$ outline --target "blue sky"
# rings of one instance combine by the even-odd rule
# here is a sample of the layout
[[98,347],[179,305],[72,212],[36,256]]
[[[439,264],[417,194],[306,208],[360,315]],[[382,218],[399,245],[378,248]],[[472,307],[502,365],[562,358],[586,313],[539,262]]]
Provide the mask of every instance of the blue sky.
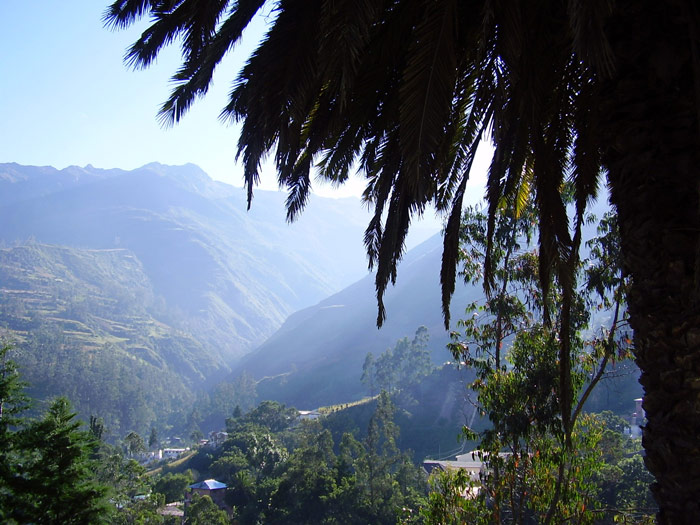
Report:
[[[218,117],[237,72],[265,31],[265,17],[259,17],[244,37],[244,41],[220,65],[208,95],[196,103],[180,123],[170,128],[162,128],[156,118],[158,109],[170,92],[169,79],[179,65],[179,47],[172,46],[162,53],[155,65],[145,70],[131,70],[122,62],[125,51],[147,25],[143,22],[128,30],[114,31],[104,28],[101,19],[109,0],[0,0],[0,161],[32,165],[50,165],[61,169],[70,165],[133,169],[153,161],[175,165],[191,162],[197,164],[213,178],[238,186],[242,186],[242,168],[234,160],[238,131],[237,126],[220,122]],[[356,180],[339,191],[317,182],[314,186],[316,193],[332,196],[360,195],[362,182]],[[277,189],[273,165],[263,167],[261,188]]]
[[[164,130],[156,120],[157,110],[169,93],[169,78],[178,66],[178,47],[172,46],[159,58],[156,65],[146,70],[131,70],[125,66],[122,59],[126,49],[138,36],[146,24],[124,31],[112,31],[103,27],[101,18],[108,1],[92,0],[1,0],[0,5],[0,71],[2,78],[0,85],[0,161],[58,167],[92,164],[98,167],[132,169],[153,161],[169,164],[196,163],[216,179],[240,185],[240,167],[233,162],[238,129],[217,120],[236,72],[244,60],[245,46],[223,63],[208,96],[197,104],[179,125]],[[260,32],[246,43],[248,51],[264,31],[264,23],[258,21],[255,28]]]

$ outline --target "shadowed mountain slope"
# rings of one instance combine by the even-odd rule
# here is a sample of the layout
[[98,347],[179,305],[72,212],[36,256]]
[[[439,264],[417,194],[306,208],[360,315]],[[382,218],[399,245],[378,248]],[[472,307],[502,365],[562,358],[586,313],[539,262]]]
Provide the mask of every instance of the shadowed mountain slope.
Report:
[[[452,359],[445,347],[450,335],[444,328],[441,311],[439,272],[442,249],[441,237],[436,235],[407,253],[399,268],[399,277],[395,287],[388,289],[385,300],[388,315],[382,329],[376,327],[376,307],[373,276],[369,275],[340,292],[311,307],[292,314],[279,330],[256,350],[247,355],[236,365],[234,373],[247,372],[260,381],[258,391],[260,399],[274,399],[296,406],[306,408],[326,404],[341,403],[361,397],[365,392],[360,380],[364,360],[368,352],[378,355],[395,344],[398,339],[413,335],[419,326],[425,326],[429,329],[432,360],[438,363]],[[458,286],[453,301],[453,319],[460,319],[465,305],[483,295],[480,287]]]

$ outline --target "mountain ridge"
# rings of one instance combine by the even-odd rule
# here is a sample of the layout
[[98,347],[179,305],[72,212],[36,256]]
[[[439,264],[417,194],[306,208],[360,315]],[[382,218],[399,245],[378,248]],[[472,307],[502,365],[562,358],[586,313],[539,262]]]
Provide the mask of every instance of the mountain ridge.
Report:
[[[376,355],[393,346],[399,338],[412,337],[418,327],[425,326],[429,329],[431,357],[436,364],[452,359],[445,348],[450,335],[443,325],[439,279],[439,267],[442,251],[441,235],[435,235],[407,253],[397,269],[400,276],[395,286],[388,288],[384,300],[387,311],[387,317],[381,329],[376,328],[376,297],[373,274],[366,276],[348,287],[310,307],[294,313],[285,322],[278,331],[234,366],[234,375],[246,373],[259,380],[258,391],[262,399],[269,398],[295,406],[310,407],[345,402],[361,398],[365,393],[360,380],[364,359],[369,351]],[[452,303],[452,315],[455,320],[461,318],[460,309],[483,294],[481,288],[470,285],[458,285]]]
[[[84,248],[128,248],[138,257],[154,284],[155,292],[192,317],[202,336],[220,333],[211,344],[223,345],[232,361],[265,339],[293,311],[313,303],[362,275],[365,257],[360,243],[365,216],[358,203],[332,203],[332,207],[343,206],[335,217],[324,216],[310,208],[311,215],[303,223],[287,226],[276,218],[284,215],[282,195],[258,192],[253,214],[246,212],[243,191],[212,180],[194,164],[171,168],[157,163],[132,171],[67,168],[63,170],[0,165],[0,175],[11,173],[3,179],[31,181],[38,171],[41,180],[55,176],[61,180],[48,191],[31,186],[14,199],[6,186],[6,203],[0,207],[0,237],[6,245],[31,239],[44,243]],[[327,212],[330,205],[317,197],[321,210]],[[309,252],[317,253],[316,258],[307,262]],[[358,239],[353,247],[347,237]],[[333,237],[342,238],[344,242],[334,242]]]
[[[18,361],[26,370],[39,398],[68,394],[84,417],[107,414],[113,428],[147,430],[150,424],[177,425],[174,412],[190,405],[196,392],[224,376],[236,360],[272,334],[292,312],[318,301],[367,273],[362,237],[367,216],[357,199],[332,200],[313,196],[305,214],[291,226],[285,222],[284,194],[256,191],[253,209],[248,213],[244,191],[213,180],[195,165],[172,167],[154,163],[133,171],[70,167],[63,170],[3,163],[0,167],[0,265],[3,333],[17,342]],[[133,401],[133,411],[125,406],[127,393]],[[99,395],[101,383],[109,390]]]

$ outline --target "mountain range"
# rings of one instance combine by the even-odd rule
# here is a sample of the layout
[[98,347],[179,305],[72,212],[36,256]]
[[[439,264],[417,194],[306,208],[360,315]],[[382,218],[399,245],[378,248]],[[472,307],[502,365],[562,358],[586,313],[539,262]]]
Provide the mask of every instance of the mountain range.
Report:
[[[150,164],[133,171],[74,167],[62,169],[4,164],[0,166],[0,319],[5,338],[17,343],[18,358],[40,398],[69,393],[83,414],[110,412],[109,396],[98,396],[81,382],[114,383],[99,366],[124,371],[114,388],[127,392],[144,409],[129,412],[124,395],[111,416],[114,427],[142,428],[162,416],[156,407],[173,414],[178,405],[187,405],[196,391],[227,375],[238,360],[272,335],[291,313],[314,304],[367,274],[362,237],[369,215],[357,198],[331,199],[312,196],[305,212],[291,225],[285,221],[284,193],[256,191],[250,212],[243,189],[212,180],[199,167]],[[165,389],[167,395],[152,392]]]
[[[362,237],[369,216],[358,199],[330,199],[313,196],[301,218],[291,225],[285,221],[284,194],[257,190],[249,212],[244,190],[213,180],[195,165],[167,166],[153,163],[133,171],[72,167],[64,169],[0,164],[0,326],[4,337],[16,343],[16,356],[37,399],[68,394],[84,417],[101,415],[116,435],[131,430],[146,432],[150,426],[186,428],[196,419],[191,407],[207,407],[202,396],[228,410],[245,385],[245,398],[272,399],[302,408],[352,401],[367,394],[360,380],[366,354],[379,355],[402,338],[411,337],[421,325],[428,328],[433,363],[449,362],[449,333],[442,324],[439,275],[442,244],[433,224],[420,225],[399,268],[396,285],[388,289],[384,300],[388,316],[381,330],[377,330],[374,276],[367,273]],[[483,297],[481,287],[458,285],[451,305],[454,323],[463,316],[466,305]]]
[[337,200],[314,198],[299,221],[291,225],[285,223],[283,194],[257,191],[252,211],[247,213],[243,190],[212,180],[195,165],[172,167],[152,164],[133,171],[73,167],[60,170],[12,165],[0,165],[0,239],[6,246],[29,240],[40,243],[91,249],[126,249],[140,262],[156,297],[164,301],[171,312],[180,316],[190,331],[208,347],[221,365],[229,364],[269,336],[291,312],[316,302],[367,272],[361,241],[366,215],[356,199]]

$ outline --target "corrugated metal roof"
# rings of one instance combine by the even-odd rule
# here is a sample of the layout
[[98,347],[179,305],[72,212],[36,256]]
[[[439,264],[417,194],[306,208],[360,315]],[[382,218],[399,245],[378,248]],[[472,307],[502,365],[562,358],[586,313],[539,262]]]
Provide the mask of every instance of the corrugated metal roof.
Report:
[[209,479],[198,483],[190,485],[190,489],[201,489],[208,490],[223,489],[227,487],[227,485],[223,483],[213,479]]

